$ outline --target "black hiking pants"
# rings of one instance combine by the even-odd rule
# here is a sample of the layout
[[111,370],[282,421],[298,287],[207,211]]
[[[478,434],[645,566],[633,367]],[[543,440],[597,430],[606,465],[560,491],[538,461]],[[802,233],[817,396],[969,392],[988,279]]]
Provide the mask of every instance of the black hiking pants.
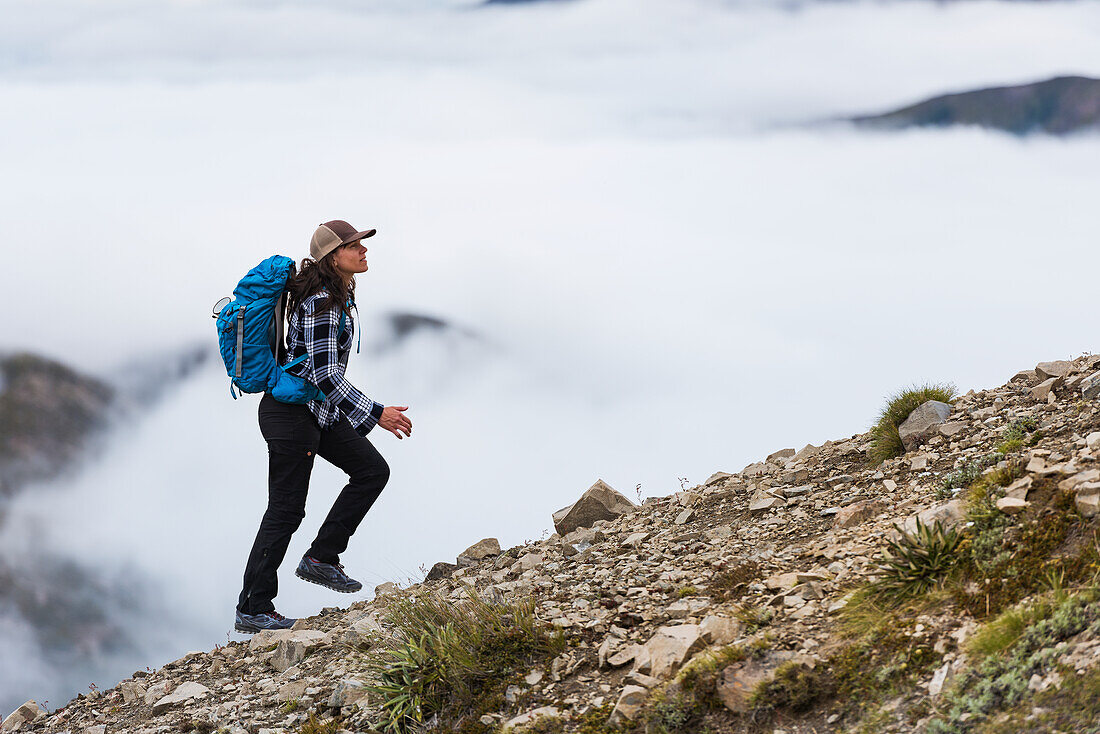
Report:
[[350,538],[389,480],[389,466],[367,438],[359,436],[344,416],[331,428],[321,430],[306,405],[290,405],[278,402],[266,392],[259,404],[259,426],[268,445],[269,461],[268,503],[246,565],[242,590],[237,609],[248,615],[274,611],[273,601],[278,589],[277,573],[292,536],[303,520],[310,476],[315,457],[320,456],[348,474],[349,482],[340,493],[323,523],[307,554],[322,562],[337,563]]

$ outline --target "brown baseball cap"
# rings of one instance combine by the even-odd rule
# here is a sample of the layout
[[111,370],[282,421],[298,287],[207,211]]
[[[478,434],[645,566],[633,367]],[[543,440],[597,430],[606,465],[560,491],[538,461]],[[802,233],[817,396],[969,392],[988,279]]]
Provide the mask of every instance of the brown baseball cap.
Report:
[[318,261],[340,246],[373,236],[377,229],[358,231],[346,221],[340,220],[332,220],[319,225],[312,237],[310,245],[310,253],[312,258]]

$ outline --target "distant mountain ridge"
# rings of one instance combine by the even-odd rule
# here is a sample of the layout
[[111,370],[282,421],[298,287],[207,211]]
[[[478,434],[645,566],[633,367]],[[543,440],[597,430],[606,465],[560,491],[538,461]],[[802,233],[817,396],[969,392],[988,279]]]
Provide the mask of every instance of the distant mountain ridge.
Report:
[[1047,80],[1019,85],[994,87],[942,95],[884,113],[851,117],[850,121],[864,127],[891,129],[969,125],[1001,130],[1017,135],[1025,135],[1038,132],[1054,135],[1064,135],[1100,127],[1100,80],[1082,76],[1061,76]]

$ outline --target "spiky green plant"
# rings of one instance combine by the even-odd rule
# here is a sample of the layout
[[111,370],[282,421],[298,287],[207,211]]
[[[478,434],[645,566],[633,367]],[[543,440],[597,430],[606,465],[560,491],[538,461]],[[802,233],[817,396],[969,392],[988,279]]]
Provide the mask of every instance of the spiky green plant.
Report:
[[876,568],[880,575],[873,587],[879,595],[899,600],[920,596],[939,586],[956,561],[955,552],[961,540],[961,535],[953,528],[946,528],[939,520],[928,526],[917,517],[914,533],[906,533],[895,525],[900,534],[897,538],[887,540],[887,549]]
[[876,465],[887,459],[903,455],[906,451],[897,429],[915,409],[925,402],[932,400],[949,403],[955,399],[957,392],[954,385],[947,383],[929,384],[907,388],[889,397],[875,425],[871,431],[873,444],[868,457],[871,463]]
[[379,707],[381,730],[397,734],[415,730],[435,714],[460,713],[485,695],[488,689],[527,666],[535,659],[552,657],[564,648],[564,640],[559,633],[552,633],[535,617],[533,600],[495,604],[480,599],[472,588],[467,588],[467,599],[457,601],[429,592],[392,600],[386,610],[386,621],[393,630],[392,637],[367,654],[366,661],[369,699]]

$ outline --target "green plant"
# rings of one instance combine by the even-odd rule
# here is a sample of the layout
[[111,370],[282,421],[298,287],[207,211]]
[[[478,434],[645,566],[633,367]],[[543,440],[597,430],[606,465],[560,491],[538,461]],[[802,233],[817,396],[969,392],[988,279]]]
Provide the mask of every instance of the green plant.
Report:
[[683,598],[691,596],[694,596],[698,594],[698,589],[694,586],[686,586],[681,588],[677,591],[677,595],[679,598]]
[[779,666],[771,679],[761,682],[754,691],[749,702],[755,720],[766,720],[775,710],[787,710],[793,713],[802,713],[813,707],[819,700],[831,696],[835,687],[835,681],[828,672],[823,672],[794,661],[789,661]]
[[296,698],[285,701],[282,705],[281,708],[284,713],[289,713],[297,710],[300,706],[300,700]]
[[760,607],[749,604],[745,604],[738,608],[735,613],[736,618],[745,626],[745,634],[749,635],[769,625],[774,618],[775,614],[773,610],[767,607]]
[[876,465],[887,459],[903,455],[905,448],[897,429],[914,410],[924,403],[931,400],[949,403],[955,399],[957,392],[952,384],[928,384],[907,388],[889,397],[875,425],[871,430],[872,446],[868,455],[870,463]]
[[1100,634],[1100,611],[1095,603],[1095,595],[1084,593],[1067,598],[1056,606],[1049,616],[1027,627],[1005,655],[990,655],[980,664],[968,670],[946,694],[942,710],[947,712],[930,721],[926,731],[935,734],[966,731],[983,722],[989,714],[1019,702],[1028,694],[1031,675],[1053,671],[1062,652],[1057,644],[1087,629],[1094,634]]
[[932,525],[927,525],[917,518],[915,531],[911,535],[895,525],[900,534],[898,538],[887,540],[887,550],[877,567],[880,576],[871,587],[881,596],[903,599],[921,595],[941,585],[947,573],[955,563],[955,553],[962,536],[953,528],[945,528],[938,520]]
[[1004,611],[994,619],[981,626],[967,642],[967,650],[974,656],[982,658],[1000,654],[1014,645],[1028,628],[1051,616],[1068,598],[1066,592],[1062,590],[1053,592],[1047,597],[1038,599],[1030,603],[1015,606]]
[[311,712],[308,719],[301,725],[300,734],[336,734],[340,727],[338,719],[319,719],[315,714]]
[[502,701],[502,688],[521,670],[560,653],[565,647],[564,636],[551,631],[535,618],[533,599],[507,604],[490,604],[480,599],[472,588],[467,588],[467,599],[460,602],[429,592],[393,599],[386,610],[386,620],[395,632],[392,640],[367,653],[368,693],[377,701],[382,731],[398,733],[412,730],[436,714],[442,723],[452,723],[477,706],[487,710]]

